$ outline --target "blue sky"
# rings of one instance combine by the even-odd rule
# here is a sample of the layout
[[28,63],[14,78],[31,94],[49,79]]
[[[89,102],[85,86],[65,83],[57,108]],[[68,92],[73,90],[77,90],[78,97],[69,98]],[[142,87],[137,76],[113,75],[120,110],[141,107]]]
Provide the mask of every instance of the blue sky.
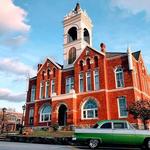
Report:
[[75,0],[65,0],[61,1],[47,0],[0,0],[0,65],[0,107],[7,107],[16,108],[16,111],[21,111],[21,107],[25,102],[25,98],[27,83],[26,79],[28,75],[35,76],[37,64],[42,62],[47,57],[51,57],[60,63],[63,63],[63,17],[73,9],[78,1],[84,11],[85,9],[93,22],[93,47],[99,50],[99,43],[104,42],[107,47],[107,51],[118,51],[125,52],[129,44],[132,51],[142,50],[142,53],[149,72],[150,72],[150,22],[150,0]]

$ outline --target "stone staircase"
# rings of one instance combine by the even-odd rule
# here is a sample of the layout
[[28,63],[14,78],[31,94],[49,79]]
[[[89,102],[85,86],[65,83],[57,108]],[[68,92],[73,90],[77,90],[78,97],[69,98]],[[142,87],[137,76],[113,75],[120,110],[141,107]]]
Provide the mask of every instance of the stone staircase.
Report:
[[4,135],[0,135],[0,141],[6,141],[6,136]]

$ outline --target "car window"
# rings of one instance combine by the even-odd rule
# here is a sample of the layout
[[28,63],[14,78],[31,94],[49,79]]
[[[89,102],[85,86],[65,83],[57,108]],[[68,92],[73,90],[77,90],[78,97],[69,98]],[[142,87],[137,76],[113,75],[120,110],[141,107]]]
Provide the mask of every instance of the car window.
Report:
[[127,123],[125,122],[118,122],[114,123],[114,129],[127,129],[128,127],[127,128]]
[[105,123],[99,128],[104,129],[112,129],[112,125],[110,121],[109,123]]
[[99,125],[97,123],[91,128],[98,128]]

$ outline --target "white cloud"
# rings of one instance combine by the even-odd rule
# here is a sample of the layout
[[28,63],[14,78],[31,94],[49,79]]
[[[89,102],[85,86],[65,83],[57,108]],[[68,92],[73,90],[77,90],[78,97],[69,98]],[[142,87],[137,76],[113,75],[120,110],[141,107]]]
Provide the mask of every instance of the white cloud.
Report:
[[119,7],[117,8],[121,9],[129,11],[127,12],[132,14],[134,15],[141,12],[145,12],[146,16],[146,19],[150,19],[150,0],[111,0],[113,8],[114,7]]
[[15,32],[28,32],[30,30],[30,26],[25,23],[26,19],[27,13],[26,11],[19,7],[14,5],[13,0],[0,0],[0,33]]
[[21,45],[26,42],[27,39],[28,38],[22,35],[20,35],[18,36],[6,39],[5,40],[1,42],[1,44],[12,47],[13,48],[15,48]]
[[3,58],[5,59],[1,59],[0,64],[0,69],[1,71],[15,74],[19,75],[23,75],[27,76],[29,74],[30,76],[34,76],[36,73],[36,71],[32,68],[29,66],[28,66],[21,62],[17,59],[7,58]]
[[0,88],[0,100],[14,102],[20,102],[25,101],[26,95],[25,93],[13,93],[11,90],[3,88]]

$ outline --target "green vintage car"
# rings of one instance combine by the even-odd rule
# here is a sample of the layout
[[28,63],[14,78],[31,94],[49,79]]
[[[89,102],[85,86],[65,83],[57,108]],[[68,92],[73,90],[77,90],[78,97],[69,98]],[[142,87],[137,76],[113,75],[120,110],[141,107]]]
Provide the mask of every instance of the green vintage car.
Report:
[[96,123],[93,127],[94,128],[76,129],[75,130],[73,141],[74,140],[81,142],[86,142],[89,146],[90,148],[94,149],[101,145],[115,145],[134,146],[139,146],[147,150],[150,150],[150,131],[148,130],[136,130],[129,122],[122,120],[104,120]]

